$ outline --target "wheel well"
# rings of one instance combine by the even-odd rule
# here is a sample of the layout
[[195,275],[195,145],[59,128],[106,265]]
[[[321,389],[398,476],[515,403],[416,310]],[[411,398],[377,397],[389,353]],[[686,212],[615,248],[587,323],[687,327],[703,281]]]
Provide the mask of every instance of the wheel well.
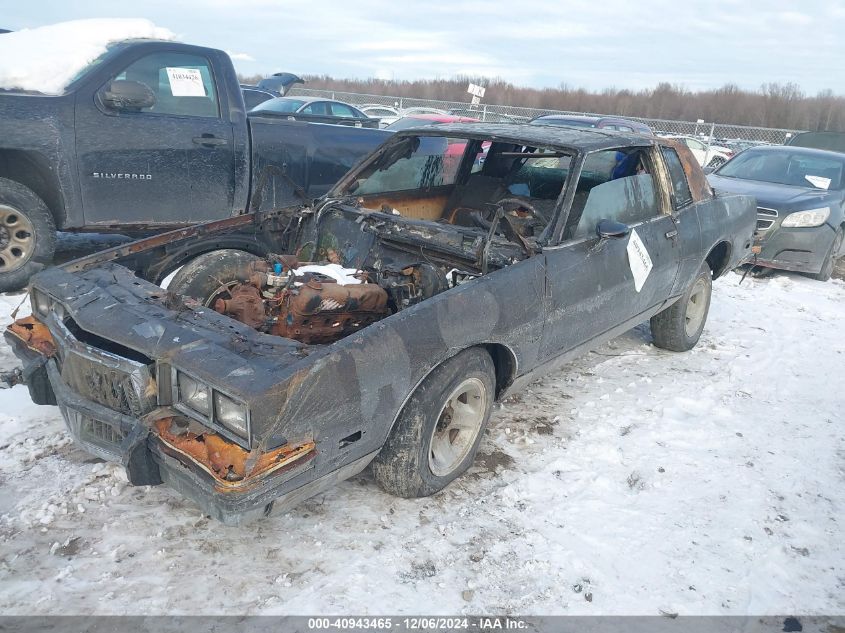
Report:
[[506,346],[502,344],[493,343],[489,343],[482,346],[488,351],[494,363],[496,378],[496,399],[512,384],[516,374],[517,366],[517,361],[512,351]]
[[712,272],[712,276],[714,280],[721,276],[725,271],[730,260],[731,250],[730,244],[726,241],[722,241],[713,247],[707,256],[706,261]]
[[57,228],[60,229],[64,226],[65,208],[58,181],[52,171],[46,158],[36,153],[19,150],[0,149],[0,177],[15,181],[27,187],[40,197],[51,211]]
[[189,248],[169,253],[160,258],[156,258],[147,265],[141,265],[141,276],[154,283],[158,283],[171,272],[177,268],[186,264],[191,260],[206,253],[218,250],[241,250],[262,257],[268,252],[268,248],[257,241],[246,238],[235,238],[231,239],[218,239],[193,245]]

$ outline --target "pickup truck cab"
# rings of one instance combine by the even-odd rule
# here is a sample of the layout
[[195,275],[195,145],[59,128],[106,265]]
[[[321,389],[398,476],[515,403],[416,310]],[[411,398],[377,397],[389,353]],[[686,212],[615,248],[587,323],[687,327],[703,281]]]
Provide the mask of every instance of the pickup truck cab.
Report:
[[231,59],[223,51],[175,42],[152,40],[131,40],[112,44],[103,55],[89,63],[58,95],[0,90],[0,291],[22,287],[30,275],[52,261],[56,230],[134,233],[148,233],[244,213],[247,209],[278,205],[299,195],[320,196],[360,158],[390,135],[385,132],[247,116],[242,94]]
[[[691,350],[705,328],[713,279],[748,259],[755,222],[755,200],[743,195],[715,196],[689,149],[675,140],[594,130],[521,124],[454,123],[401,130],[345,176],[316,203],[230,218],[124,245],[37,274],[32,283],[33,316],[13,323],[5,335],[25,367],[22,371],[35,403],[58,404],[74,439],[93,454],[125,464],[132,485],[167,484],[197,502],[207,514],[232,524],[280,511],[371,465],[378,484],[403,498],[433,494],[470,468],[495,401],[604,341],[650,319],[655,345],[675,351]],[[166,290],[139,277],[148,259],[160,259],[176,244],[240,230],[267,234],[270,247],[259,256],[227,248],[207,253],[181,268]]]

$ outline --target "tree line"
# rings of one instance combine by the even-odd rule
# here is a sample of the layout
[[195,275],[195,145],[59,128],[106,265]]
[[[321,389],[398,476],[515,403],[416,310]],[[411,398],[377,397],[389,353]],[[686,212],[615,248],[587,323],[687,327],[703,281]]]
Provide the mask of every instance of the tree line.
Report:
[[[678,85],[663,82],[651,89],[636,90],[609,88],[599,91],[592,91],[563,84],[556,88],[533,88],[514,85],[503,80],[463,76],[446,79],[415,80],[341,79],[328,76],[305,76],[307,88],[411,98],[467,102],[470,98],[466,91],[468,82],[486,86],[484,103],[542,109],[597,113],[654,119],[695,121],[699,119],[716,123],[789,129],[845,131],[845,97],[836,95],[829,89],[812,96],[807,95],[794,83],[765,83],[756,91],[746,90],[732,84],[709,90],[692,91]],[[259,79],[252,77],[242,79],[249,84]]]

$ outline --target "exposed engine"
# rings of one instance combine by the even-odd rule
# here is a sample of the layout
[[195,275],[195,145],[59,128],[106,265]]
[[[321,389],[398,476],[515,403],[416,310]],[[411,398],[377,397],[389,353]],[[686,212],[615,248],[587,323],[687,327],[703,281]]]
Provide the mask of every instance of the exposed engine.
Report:
[[399,270],[358,271],[335,264],[314,264],[302,265],[289,256],[274,256],[254,263],[242,277],[246,281],[233,283],[221,288],[213,304],[215,310],[268,334],[294,339],[309,344],[325,344],[339,340],[397,311],[412,305],[448,288],[445,275],[436,267],[426,263],[407,266]]

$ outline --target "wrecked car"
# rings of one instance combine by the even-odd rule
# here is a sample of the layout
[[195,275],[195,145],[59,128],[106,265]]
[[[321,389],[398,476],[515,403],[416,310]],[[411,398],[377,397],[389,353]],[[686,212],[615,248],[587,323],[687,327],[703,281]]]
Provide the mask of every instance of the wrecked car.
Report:
[[[58,404],[74,439],[90,453],[123,463],[132,485],[166,484],[196,502],[205,513],[230,524],[284,510],[371,465],[376,480],[386,491],[409,498],[438,492],[471,466],[495,401],[598,344],[650,319],[655,345],[671,350],[686,351],[697,343],[707,317],[713,279],[748,259],[756,217],[754,199],[738,195],[715,196],[690,151],[678,141],[620,133],[522,124],[457,123],[401,131],[357,165],[320,200],[195,226],[111,249],[37,274],[31,285],[32,316],[14,322],[7,331],[35,403]],[[237,233],[260,233],[273,250],[258,254],[223,248],[182,263],[177,254],[184,245]],[[166,290],[156,284],[181,263]]]

